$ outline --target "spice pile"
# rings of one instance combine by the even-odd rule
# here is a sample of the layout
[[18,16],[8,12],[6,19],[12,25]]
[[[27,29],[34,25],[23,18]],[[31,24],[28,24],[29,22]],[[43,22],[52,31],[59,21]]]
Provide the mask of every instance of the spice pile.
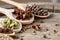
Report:
[[10,34],[13,33],[13,30],[9,28],[0,28],[0,33]]
[[46,9],[40,7],[40,5],[37,5],[35,4],[31,6],[27,6],[26,9],[32,13],[36,15],[43,16],[49,15],[48,14],[48,10],[44,10]]
[[15,7],[15,11],[13,13],[16,17],[16,19],[20,20],[20,19],[24,20],[28,20],[28,19],[32,18],[32,14],[29,10],[28,12],[27,9],[25,9],[26,11],[16,8]]
[[19,22],[16,21],[9,18],[5,19],[2,23],[2,26],[5,28],[17,29],[19,29],[19,24],[20,26]]
[[17,8],[16,6],[14,13],[13,11],[13,13],[16,17],[16,19],[21,20],[19,19],[26,20],[27,20],[31,18],[32,16],[32,14],[40,16],[47,16],[48,14],[48,10],[44,10],[46,9],[40,7],[40,5],[37,5],[35,4],[31,6],[26,6],[25,11]]

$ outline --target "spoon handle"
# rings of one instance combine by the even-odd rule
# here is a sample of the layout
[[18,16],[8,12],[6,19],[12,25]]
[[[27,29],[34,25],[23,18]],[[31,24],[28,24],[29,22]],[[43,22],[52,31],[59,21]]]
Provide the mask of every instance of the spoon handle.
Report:
[[8,11],[7,9],[0,7],[0,12],[6,15],[7,15]]
[[12,14],[12,12],[4,8],[0,7],[0,12],[6,15],[8,18],[13,19],[19,22],[19,20],[15,19]]
[[14,19],[11,12],[8,12],[10,11],[4,8],[0,7],[0,12],[4,14],[8,17],[12,19]]
[[11,0],[0,0],[1,1],[2,1],[6,3],[10,4],[19,8],[20,9],[24,10],[27,5],[27,4],[22,3],[18,3]]

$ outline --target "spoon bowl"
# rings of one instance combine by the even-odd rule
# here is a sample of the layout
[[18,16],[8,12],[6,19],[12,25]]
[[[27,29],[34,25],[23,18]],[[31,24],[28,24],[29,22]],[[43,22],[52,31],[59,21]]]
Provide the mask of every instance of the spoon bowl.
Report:
[[[16,21],[19,22],[20,25],[18,29],[14,29],[14,32],[18,32],[19,31],[22,29],[22,25],[20,21],[14,18],[11,12],[13,12],[4,8],[0,7],[0,12],[6,15],[7,17]],[[1,23],[1,25],[2,25],[2,24]]]

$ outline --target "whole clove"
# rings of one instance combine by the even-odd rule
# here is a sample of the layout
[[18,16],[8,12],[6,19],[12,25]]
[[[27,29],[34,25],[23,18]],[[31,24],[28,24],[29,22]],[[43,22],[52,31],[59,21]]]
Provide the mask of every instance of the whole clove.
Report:
[[41,25],[34,25],[31,27],[37,31],[38,31],[42,28],[38,27]]
[[29,7],[24,10],[26,11],[16,8],[15,7],[15,11],[13,13],[16,17],[16,19],[20,20],[20,19],[24,20],[28,20],[28,19],[32,18],[32,14],[29,10],[30,8]]

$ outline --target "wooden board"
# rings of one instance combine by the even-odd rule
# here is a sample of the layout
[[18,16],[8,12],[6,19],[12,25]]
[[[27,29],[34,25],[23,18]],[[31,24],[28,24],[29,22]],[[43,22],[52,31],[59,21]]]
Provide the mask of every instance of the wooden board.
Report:
[[[45,19],[35,18],[35,22],[29,25],[24,26],[30,28],[28,29],[24,32],[20,34],[16,34],[20,36],[18,37],[22,37],[19,39],[23,38],[23,40],[60,40],[60,13],[51,13],[51,17],[47,19]],[[41,26],[40,25],[41,29],[40,31],[36,31],[36,35],[33,31],[35,31],[31,28],[28,27],[31,27],[33,25],[37,25],[38,24],[42,25]],[[54,33],[54,30],[58,31],[56,32],[58,33]],[[44,36],[45,34],[47,38],[42,37]],[[48,31],[45,31],[45,29],[48,29]],[[41,23],[42,20],[44,23]],[[56,24],[59,24],[57,27]]]
[[[26,28],[26,30],[22,33],[16,33],[15,37],[18,37],[13,39],[16,40],[21,40],[19,39],[28,40],[60,40],[60,13],[51,13],[51,16],[49,18],[45,19],[43,19],[35,17],[35,19],[34,23],[31,23],[33,24],[22,26]],[[40,31],[36,31],[36,33],[34,33],[34,29],[31,28],[32,25],[37,25],[37,24],[41,25],[40,28],[41,26],[41,30]],[[54,33],[54,31],[55,30],[58,32]],[[46,35],[46,38],[44,38],[44,35]],[[44,31],[47,29],[48,29],[48,31]],[[58,26],[55,25],[58,24]],[[41,24],[41,22],[42,22],[42,23]]]

